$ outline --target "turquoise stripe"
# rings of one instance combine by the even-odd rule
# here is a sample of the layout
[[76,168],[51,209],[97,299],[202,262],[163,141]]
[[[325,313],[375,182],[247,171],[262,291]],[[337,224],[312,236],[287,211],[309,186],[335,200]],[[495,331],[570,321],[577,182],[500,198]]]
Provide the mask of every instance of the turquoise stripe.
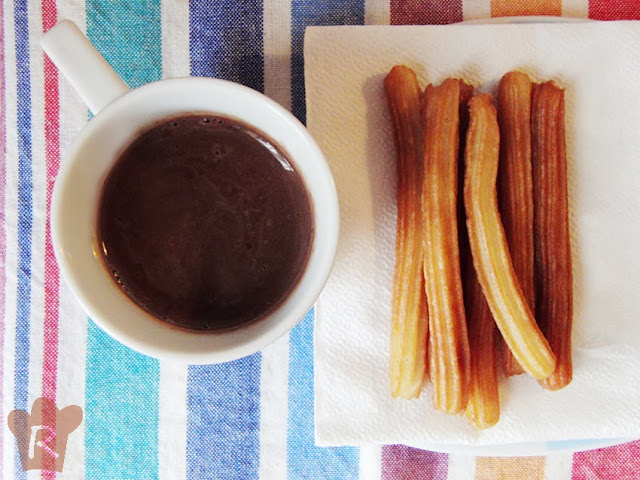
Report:
[[297,327],[293,329],[290,335],[289,411],[288,426],[288,480],[319,478],[326,480],[357,480],[359,475],[359,449],[351,447],[340,447],[322,448],[314,446],[314,387],[313,342],[314,310],[311,310]]
[[91,41],[128,85],[132,88],[160,79],[162,74],[161,27],[161,0],[86,0],[86,11],[87,34]]
[[158,479],[158,410],[159,366],[158,362],[135,352],[112,339],[93,322],[89,320],[86,374],[85,447],[85,467],[87,479]]
[[[85,447],[86,479],[157,479],[159,471],[158,460],[158,422],[159,362],[130,350],[112,339],[90,321],[88,333],[86,376]],[[86,2],[87,33],[91,41],[128,85],[132,88],[162,78],[161,48],[161,10],[159,1],[139,0],[133,2],[122,0],[91,0]]]

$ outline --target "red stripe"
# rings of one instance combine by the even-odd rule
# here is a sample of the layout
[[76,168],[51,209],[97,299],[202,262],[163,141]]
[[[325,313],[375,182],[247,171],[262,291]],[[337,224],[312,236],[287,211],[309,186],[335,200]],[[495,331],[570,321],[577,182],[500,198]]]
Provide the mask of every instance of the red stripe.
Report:
[[[45,148],[47,175],[45,253],[45,262],[44,301],[45,307],[43,361],[42,396],[51,399],[55,404],[57,383],[58,343],[59,278],[59,271],[52,247],[50,217],[51,200],[54,182],[58,172],[60,163],[59,136],[59,101],[58,78],[57,70],[49,58],[45,56],[44,61],[44,117]],[[56,0],[42,0],[42,23],[44,33],[54,26],[57,20]],[[43,412],[48,418],[43,418],[43,422],[55,426],[56,411]],[[53,470],[42,470],[42,476],[43,480],[55,479],[57,473]]]
[[447,24],[463,21],[462,0],[391,0],[390,5],[390,23],[393,25],[402,25],[443,24]]
[[577,453],[573,456],[572,480],[589,480],[593,479],[602,480],[637,480],[640,469],[640,440],[612,447]]
[[640,3],[636,0],[589,0],[589,18],[601,20],[631,20],[640,19]]

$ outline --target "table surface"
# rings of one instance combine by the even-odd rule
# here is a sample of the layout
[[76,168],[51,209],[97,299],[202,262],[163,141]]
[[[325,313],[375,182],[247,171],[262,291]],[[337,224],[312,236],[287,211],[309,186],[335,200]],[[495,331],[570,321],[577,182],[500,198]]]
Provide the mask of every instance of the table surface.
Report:
[[[640,4],[632,0],[446,0],[441,2],[421,0],[245,0],[139,0],[131,3],[124,0],[7,0],[0,3],[0,117],[0,349],[0,394],[3,420],[14,410],[30,411],[35,400],[43,396],[59,407],[55,449],[64,461],[62,473],[30,468],[42,465],[27,461],[31,450],[45,451],[53,431],[29,424],[15,437],[5,420],[0,435],[2,478],[127,479],[463,479],[637,479],[640,471],[640,441],[598,450],[533,457],[507,458],[452,455],[418,450],[399,445],[327,448],[313,446],[313,311],[287,336],[255,355],[225,364],[187,367],[159,361],[136,353],[113,340],[85,316],[60,278],[50,239],[48,218],[53,184],[61,162],[73,140],[89,119],[87,109],[39,47],[40,36],[62,18],[74,20],[131,88],[159,79],[191,75],[218,77],[243,83],[272,97],[304,121],[303,37],[305,26],[352,24],[439,24],[511,15],[560,15],[605,20],[640,19]],[[77,404],[84,414],[76,429],[69,419],[79,412],[61,409]]]

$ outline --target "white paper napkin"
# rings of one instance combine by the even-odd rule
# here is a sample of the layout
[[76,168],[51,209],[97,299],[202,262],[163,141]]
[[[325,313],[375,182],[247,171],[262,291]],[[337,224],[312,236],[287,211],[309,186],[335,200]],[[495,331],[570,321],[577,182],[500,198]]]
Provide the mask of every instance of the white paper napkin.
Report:
[[[319,445],[354,445],[372,443],[401,443],[426,448],[434,444],[483,445],[575,439],[633,437],[640,433],[640,106],[640,23],[626,22],[564,24],[474,25],[407,27],[332,27],[307,29],[305,43],[308,125],[327,157],[337,184],[341,206],[341,236],[335,267],[317,306],[315,345],[315,397],[316,440]],[[400,62],[415,68],[424,86],[428,81],[438,83],[448,76],[461,76],[483,91],[494,91],[500,76],[510,70],[523,69],[535,80],[553,79],[565,87],[572,241],[575,284],[574,381],[562,391],[546,392],[528,375],[501,380],[501,420],[495,427],[481,432],[470,426],[464,418],[442,414],[431,406],[431,386],[425,386],[420,400],[397,400],[390,397],[388,374],[391,281],[394,262],[395,214],[395,156],[381,81],[392,66]]]

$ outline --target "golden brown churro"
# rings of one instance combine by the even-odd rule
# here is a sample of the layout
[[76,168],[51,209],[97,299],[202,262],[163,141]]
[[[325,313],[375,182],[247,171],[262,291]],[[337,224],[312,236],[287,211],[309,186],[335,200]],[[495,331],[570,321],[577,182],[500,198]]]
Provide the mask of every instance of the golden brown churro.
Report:
[[439,87],[427,86],[423,109],[424,144],[423,163],[424,176],[422,202],[424,234],[424,262],[425,282],[429,311],[429,374],[434,386],[434,405],[439,409],[449,413],[458,413],[464,410],[468,399],[470,358],[460,274],[457,217],[457,202],[459,122],[460,80],[447,78]]
[[469,119],[468,101],[472,98],[474,88],[461,81],[460,104],[460,128],[460,146],[458,168],[458,225],[460,260],[466,317],[470,350],[470,387],[469,398],[465,411],[466,418],[478,428],[489,428],[499,421],[500,411],[497,366],[497,354],[494,337],[496,333],[495,323],[488,307],[473,267],[466,226],[463,195],[464,173],[464,148]]
[[[500,81],[498,97],[498,117],[500,128],[500,158],[498,174],[499,200],[500,213],[515,273],[528,306],[535,316],[534,272],[534,241],[533,226],[534,222],[531,153],[531,81],[525,73],[515,71],[505,74]],[[503,341],[503,368],[505,375],[522,374],[523,370]]]
[[467,134],[465,157],[466,170],[465,175],[464,196],[470,245],[475,269],[486,299],[497,325],[510,349],[524,370],[539,379],[548,377],[555,369],[555,358],[546,340],[538,327],[519,286],[510,257],[504,230],[501,223],[497,205],[496,182],[499,152],[499,130],[496,111],[491,102],[491,95],[481,93],[470,100],[470,123]]
[[540,382],[544,387],[553,390],[561,389],[572,381],[571,341],[572,319],[572,273],[568,213],[567,173],[564,110],[564,91],[552,82],[546,82],[533,87],[532,105],[533,187],[535,230],[536,310],[539,324],[557,358],[556,367],[551,376]]
[[394,397],[411,398],[418,397],[424,380],[426,368],[428,319],[422,267],[423,249],[422,243],[421,188],[422,177],[421,170],[422,135],[421,130],[421,91],[414,71],[404,66],[394,66],[386,77],[384,83],[389,111],[391,116],[397,155],[397,174],[398,178],[397,197],[396,258],[392,296],[392,319],[390,364],[391,392]]
[[[498,353],[495,348],[496,326],[475,273],[468,241],[464,209],[464,196],[460,192],[459,199],[460,209],[458,222],[459,230],[460,260],[470,351],[470,394],[465,413],[470,422],[479,428],[489,428],[499,421],[500,411],[497,366]],[[459,192],[463,191],[464,179],[464,142],[469,121],[468,101],[473,97],[473,87],[461,83],[460,120],[461,150],[459,154]]]

